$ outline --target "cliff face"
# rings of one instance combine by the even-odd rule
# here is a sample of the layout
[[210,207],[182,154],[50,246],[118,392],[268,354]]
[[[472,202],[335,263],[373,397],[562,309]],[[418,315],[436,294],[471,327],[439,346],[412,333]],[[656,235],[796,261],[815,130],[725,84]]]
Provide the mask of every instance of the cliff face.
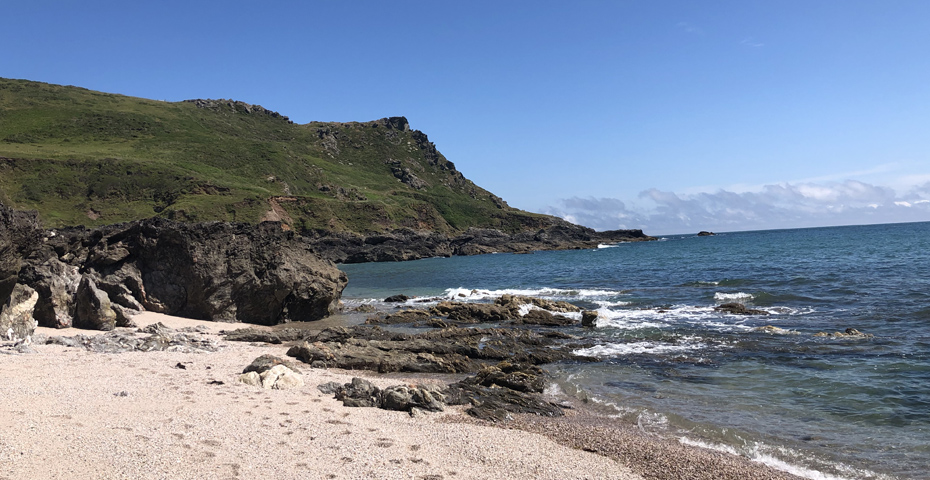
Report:
[[[228,322],[244,322],[269,325],[293,321],[310,321],[325,317],[332,313],[347,282],[346,276],[331,263],[315,255],[300,235],[282,229],[281,223],[264,223],[257,226],[217,222],[188,224],[161,219],[151,219],[93,229],[75,228],[29,232],[34,241],[29,252],[6,248],[2,249],[6,290],[14,293],[4,309],[48,327],[77,327],[103,330],[132,325],[131,317],[135,312],[146,310],[199,319]],[[16,215],[3,215],[0,219],[0,233],[17,232]]]

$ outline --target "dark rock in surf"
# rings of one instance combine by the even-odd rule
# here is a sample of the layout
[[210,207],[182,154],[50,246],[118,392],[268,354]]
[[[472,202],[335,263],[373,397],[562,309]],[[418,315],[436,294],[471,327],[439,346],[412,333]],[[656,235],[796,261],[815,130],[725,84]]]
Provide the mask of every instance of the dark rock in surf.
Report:
[[384,299],[384,302],[389,303],[401,303],[405,302],[411,298],[406,295],[400,294],[396,295],[390,296]]
[[592,327],[596,326],[596,322],[599,315],[597,311],[582,311],[582,318],[581,323],[583,327]]
[[701,237],[706,236],[715,236],[716,234],[712,232],[706,231],[702,231],[698,233],[697,236]]
[[769,312],[763,310],[747,308],[744,304],[738,303],[725,303],[714,308],[715,311],[731,314],[742,315],[769,315]]

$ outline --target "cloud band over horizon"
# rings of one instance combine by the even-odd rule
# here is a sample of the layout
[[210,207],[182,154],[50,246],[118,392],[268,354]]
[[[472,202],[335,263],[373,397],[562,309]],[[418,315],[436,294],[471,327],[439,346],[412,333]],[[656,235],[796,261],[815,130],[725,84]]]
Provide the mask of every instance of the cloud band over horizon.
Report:
[[618,198],[588,198],[574,197],[560,200],[558,206],[550,206],[543,212],[599,230],[639,228],[648,234],[690,233],[701,230],[720,231],[737,231],[807,227],[830,225],[849,225],[930,221],[930,181],[916,186],[901,194],[889,187],[874,185],[855,180],[847,180],[842,182],[820,183],[785,183],[765,185],[757,191],[736,193],[722,189],[712,193],[680,194],[652,188],[641,192],[638,196],[642,203],[630,208]]

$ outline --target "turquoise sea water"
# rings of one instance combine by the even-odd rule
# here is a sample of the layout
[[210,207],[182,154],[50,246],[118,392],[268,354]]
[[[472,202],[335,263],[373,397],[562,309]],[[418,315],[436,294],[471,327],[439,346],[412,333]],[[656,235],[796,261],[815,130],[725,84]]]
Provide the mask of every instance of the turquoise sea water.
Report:
[[[711,237],[669,236],[657,242],[623,244],[588,250],[427,259],[413,262],[343,265],[350,279],[344,295],[347,304],[373,302],[397,293],[486,301],[507,292],[569,301],[600,313],[596,329],[572,329],[572,333],[588,337],[596,346],[577,353],[597,357],[598,363],[563,363],[548,367],[556,379],[554,388],[589,400],[607,414],[621,416],[648,432],[745,456],[809,478],[930,478],[930,223],[919,223],[731,233]],[[715,312],[712,307],[733,300],[768,311],[769,316],[738,316]],[[876,335],[871,339],[815,338],[814,333],[842,331],[848,327]],[[786,332],[768,333],[753,329],[770,324]]]

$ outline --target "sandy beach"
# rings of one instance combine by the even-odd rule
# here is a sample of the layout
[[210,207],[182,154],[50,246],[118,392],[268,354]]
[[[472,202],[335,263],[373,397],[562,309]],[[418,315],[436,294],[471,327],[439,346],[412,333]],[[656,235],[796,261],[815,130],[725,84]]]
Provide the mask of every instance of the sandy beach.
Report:
[[[243,367],[262,354],[284,356],[287,347],[221,341],[221,348],[214,353],[136,352],[105,354],[57,345],[36,345],[33,353],[0,355],[0,479],[112,479],[264,478],[285,479],[486,479],[791,478],[745,459],[642,437],[576,414],[564,420],[520,419],[504,428],[475,421],[454,407],[440,413],[414,417],[402,412],[347,407],[315,387],[328,381],[347,382],[354,376],[364,377],[381,387],[421,381],[362,372],[301,368],[305,386],[292,390],[267,390],[237,382]],[[242,327],[145,313],[134,318],[141,327],[159,321],[172,328],[204,325],[210,338],[221,330]],[[90,335],[98,332],[39,329],[36,333],[52,336]]]

